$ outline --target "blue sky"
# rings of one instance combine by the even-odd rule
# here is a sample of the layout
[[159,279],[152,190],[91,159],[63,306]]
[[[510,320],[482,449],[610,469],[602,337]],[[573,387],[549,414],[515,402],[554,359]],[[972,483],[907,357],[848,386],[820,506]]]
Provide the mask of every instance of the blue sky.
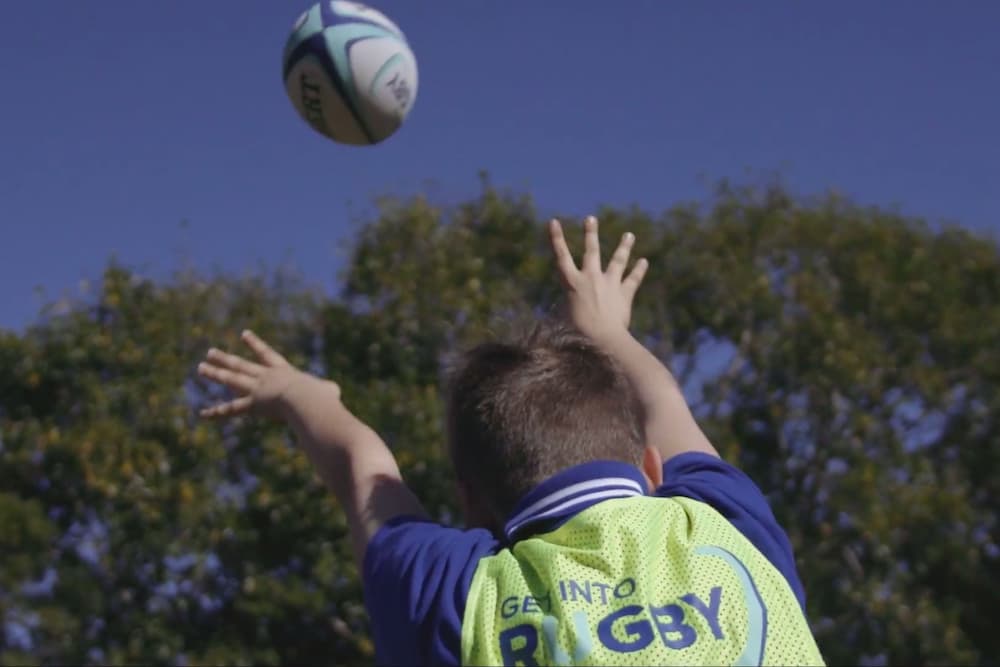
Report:
[[351,237],[351,218],[378,194],[427,192],[452,201],[477,194],[477,171],[487,169],[497,184],[530,191],[544,209],[586,213],[601,202],[659,210],[677,201],[705,196],[704,177],[745,179],[746,170],[779,171],[794,189],[808,194],[834,187],[866,203],[900,205],[905,212],[955,221],[990,234],[1000,226],[1000,3],[984,0],[948,3],[911,0],[846,3],[540,0],[383,0],[372,3],[402,26],[419,60],[420,90],[413,113],[397,136],[375,148],[340,147],[314,133],[295,115],[280,82],[280,54],[290,24],[311,3],[300,0],[176,0],[164,2],[54,0],[10,3],[0,24],[0,119],[0,328],[20,329],[38,313],[38,285],[52,298],[99,274],[111,255],[156,276],[166,274],[186,252],[202,267],[243,270],[293,259],[309,279],[331,288],[344,259],[338,242]]

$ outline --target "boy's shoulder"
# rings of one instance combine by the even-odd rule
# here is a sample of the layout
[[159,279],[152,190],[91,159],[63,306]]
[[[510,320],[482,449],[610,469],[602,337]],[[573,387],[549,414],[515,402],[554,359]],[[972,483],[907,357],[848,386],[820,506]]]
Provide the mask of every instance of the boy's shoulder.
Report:
[[371,539],[366,551],[362,576],[365,602],[371,622],[371,629],[378,664],[430,664],[461,665],[461,632],[466,599],[479,563],[501,549],[501,543],[488,531],[480,529],[462,530],[417,517],[397,517],[384,525]]
[[704,503],[719,513],[747,539],[787,580],[802,608],[805,609],[805,595],[797,570],[792,546],[786,532],[778,522],[764,493],[742,470],[715,456],[693,452],[675,456],[664,464],[664,482],[653,494],[662,497],[686,498]]

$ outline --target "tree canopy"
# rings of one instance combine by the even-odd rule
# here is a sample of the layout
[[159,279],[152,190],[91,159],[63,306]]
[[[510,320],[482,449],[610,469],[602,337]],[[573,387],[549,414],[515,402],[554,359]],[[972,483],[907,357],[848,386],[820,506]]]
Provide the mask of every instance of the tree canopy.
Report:
[[[216,392],[195,377],[194,367],[210,345],[238,348],[237,332],[251,326],[293,360],[340,382],[347,405],[376,428],[394,450],[406,478],[431,511],[448,523],[458,521],[442,439],[441,366],[454,350],[496,332],[516,314],[551,309],[560,294],[541,218],[530,197],[484,185],[482,194],[458,206],[439,206],[420,197],[387,200],[358,233],[338,294],[326,295],[287,271],[264,271],[249,277],[181,271],[168,280],[153,281],[111,261],[95,293],[43,314],[26,331],[0,333],[0,663],[218,664],[371,663],[372,649],[359,581],[345,538],[345,519],[283,428],[251,419],[223,425],[199,421],[195,410]],[[1000,595],[1000,538],[995,499],[1000,496],[1000,253],[996,241],[833,197],[799,198],[779,186],[738,187],[723,183],[705,200],[653,214],[632,207],[599,210],[606,253],[623,230],[637,233],[636,253],[652,263],[635,305],[634,332],[676,372],[705,430],[726,459],[740,466],[765,490],[796,551],[816,637],[829,664],[984,664],[1000,653],[1000,638],[989,626]]]

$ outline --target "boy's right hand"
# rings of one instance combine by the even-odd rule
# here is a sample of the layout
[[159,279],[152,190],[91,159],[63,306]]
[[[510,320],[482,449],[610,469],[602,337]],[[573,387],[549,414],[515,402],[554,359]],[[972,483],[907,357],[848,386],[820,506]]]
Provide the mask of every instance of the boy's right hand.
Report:
[[567,292],[569,314],[574,325],[596,342],[602,342],[628,332],[634,296],[643,279],[648,268],[648,261],[640,258],[626,277],[625,272],[634,242],[634,235],[626,233],[609,261],[606,271],[602,270],[597,219],[591,216],[585,220],[585,248],[581,268],[577,267],[564,237],[561,225],[558,220],[551,220],[549,227],[551,242],[560,274]]
[[681,390],[667,367],[628,332],[633,298],[648,268],[648,261],[640,259],[629,274],[623,278],[634,241],[632,234],[625,234],[610,260],[606,271],[602,271],[596,218],[588,217],[585,223],[585,248],[581,269],[577,267],[568,248],[559,223],[554,219],[550,224],[551,241],[561,276],[567,291],[569,314],[574,324],[617,362],[634,387],[645,411],[644,428],[648,445],[664,462],[684,452],[700,452],[718,457],[718,453],[697,424]]
[[[200,415],[209,418],[228,417],[250,412],[277,419],[289,420],[296,393],[305,395],[298,397],[301,404],[304,398],[311,400],[313,395],[320,395],[332,404],[340,401],[340,388],[336,383],[322,380],[295,368],[280,354],[251,331],[243,331],[241,338],[255,354],[256,362],[213,348],[209,350],[204,361],[198,367],[199,374],[240,394],[234,399],[203,409]],[[298,392],[292,390],[304,386],[306,390]]]

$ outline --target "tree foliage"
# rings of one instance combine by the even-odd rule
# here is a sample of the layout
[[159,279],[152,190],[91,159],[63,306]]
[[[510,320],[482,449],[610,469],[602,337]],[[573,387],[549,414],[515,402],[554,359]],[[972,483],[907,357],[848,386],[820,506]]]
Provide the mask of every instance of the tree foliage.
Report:
[[[382,201],[381,214],[361,228],[338,296],[326,297],[283,271],[248,277],[180,273],[168,281],[152,282],[117,264],[109,264],[96,294],[47,312],[26,332],[0,334],[0,618],[0,662],[204,664],[368,663],[373,656],[359,582],[345,539],[345,519],[283,429],[254,420],[220,426],[198,421],[194,409],[213,394],[192,372],[209,344],[236,348],[239,329],[253,326],[299,362],[340,381],[348,405],[377,428],[396,453],[408,481],[441,520],[456,521],[451,475],[442,451],[440,368],[454,349],[501,329],[520,314],[549,309],[559,296],[542,225],[530,198],[497,191],[487,184],[480,196],[457,207],[440,208],[421,198]],[[830,664],[873,662],[924,664],[985,663],[1000,652],[1000,640],[988,625],[1000,593],[1000,537],[994,501],[1000,494],[1000,252],[995,242],[955,228],[938,229],[891,212],[860,207],[836,197],[800,201],[778,186],[742,188],[721,184],[709,200],[652,215],[637,209],[600,211],[605,249],[627,228],[652,266],[634,309],[635,332],[675,370],[713,442],[765,489],[796,550],[817,638]]]

